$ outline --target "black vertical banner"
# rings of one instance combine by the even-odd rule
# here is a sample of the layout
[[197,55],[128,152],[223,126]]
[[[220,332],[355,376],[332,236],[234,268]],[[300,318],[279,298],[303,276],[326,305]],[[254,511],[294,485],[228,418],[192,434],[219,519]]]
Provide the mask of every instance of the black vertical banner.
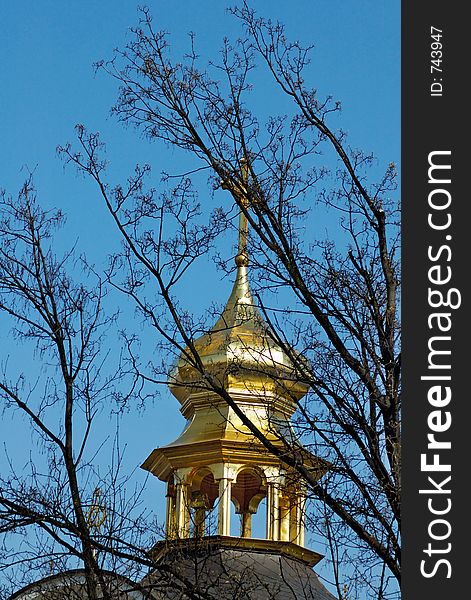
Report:
[[468,548],[471,534],[469,500],[471,431],[470,354],[471,319],[466,281],[470,277],[471,213],[471,189],[466,180],[471,176],[470,151],[464,146],[469,144],[470,102],[468,92],[468,55],[465,51],[470,36],[464,3],[431,1],[402,2],[402,169],[403,281],[402,311],[404,330],[403,359],[403,550],[403,599],[408,600],[469,597],[471,570]]

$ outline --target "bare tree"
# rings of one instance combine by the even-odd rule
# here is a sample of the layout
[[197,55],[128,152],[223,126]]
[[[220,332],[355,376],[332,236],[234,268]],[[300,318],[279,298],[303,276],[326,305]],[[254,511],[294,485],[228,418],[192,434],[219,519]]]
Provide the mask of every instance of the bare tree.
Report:
[[[313,497],[324,505],[323,518],[314,520],[317,528],[327,539],[339,564],[336,572],[339,595],[351,576],[348,598],[353,597],[353,585],[372,586],[368,597],[384,598],[390,592],[389,578],[400,580],[400,369],[398,305],[398,206],[395,196],[397,173],[392,162],[377,181],[370,181],[374,157],[349,146],[343,133],[333,131],[328,122],[341,106],[330,98],[324,99],[304,82],[311,49],[286,39],[283,25],[259,18],[246,4],[231,11],[244,27],[245,37],[234,44],[225,39],[219,61],[202,66],[193,35],[187,55],[180,61],[173,59],[167,34],[155,31],[146,8],[131,42],[109,62],[97,65],[117,80],[121,90],[113,111],[122,122],[133,125],[151,140],[178,147],[193,158],[193,168],[174,182],[175,173],[167,176],[167,190],[159,194],[145,183],[151,167],[138,167],[126,184],[114,186],[107,181],[99,136],[77,127],[79,147],[63,146],[59,152],[94,179],[124,241],[123,252],[113,260],[109,275],[114,285],[130,296],[159,337],[162,350],[184,356],[200,374],[200,385],[219,394],[263,445],[303,476]],[[214,246],[220,233],[229,227],[240,210],[249,225],[248,243],[254,292],[274,340],[290,357],[296,369],[296,377],[310,386],[311,392],[298,406],[297,431],[306,445],[333,465],[328,476],[318,481],[292,450],[293,438],[286,439],[286,450],[281,450],[248,420],[224,387],[207,372],[193,341],[209,328],[189,314],[176,299],[175,287]],[[266,68],[274,83],[269,92],[291,102],[291,116],[271,116],[264,125],[248,105],[254,66]],[[228,190],[231,201],[209,213],[199,204],[192,179],[207,172],[210,187]],[[321,210],[337,216],[338,241],[319,239],[306,230]],[[128,344],[137,378],[163,383],[169,375],[168,365],[156,363],[146,372],[134,353],[132,337]]]
[[[115,555],[124,557],[117,572],[124,570],[127,554],[133,557],[132,565],[141,564],[141,569],[154,563],[146,558],[147,550],[137,554],[132,545],[144,532],[139,526],[139,494],[124,496],[125,479],[119,472],[122,450],[110,439],[110,467],[103,470],[97,458],[114,432],[110,429],[101,438],[96,428],[105,407],[113,402],[115,385],[122,377],[121,370],[108,368],[102,342],[114,320],[114,315],[105,316],[102,310],[104,290],[101,280],[73,250],[68,250],[59,258],[52,247],[60,243],[54,236],[65,218],[60,210],[46,211],[38,205],[30,177],[16,199],[3,193],[0,205],[0,319],[22,347],[22,362],[7,358],[12,347],[6,344],[3,349],[0,394],[3,416],[12,423],[18,440],[24,438],[24,447],[30,451],[29,459],[18,461],[18,452],[6,445],[0,484],[0,531],[2,535],[1,568],[12,586],[9,591],[38,577],[83,565],[87,598],[108,598],[110,579],[102,570],[116,565]],[[113,548],[114,555],[107,553],[106,548]],[[31,360],[24,362],[29,351]],[[146,536],[151,529],[147,522]]]

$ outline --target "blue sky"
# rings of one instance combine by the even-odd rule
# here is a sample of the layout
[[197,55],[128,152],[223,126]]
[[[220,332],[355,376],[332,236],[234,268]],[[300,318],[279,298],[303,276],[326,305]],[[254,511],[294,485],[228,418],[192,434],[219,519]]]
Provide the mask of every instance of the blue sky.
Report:
[[[135,2],[111,0],[91,1],[18,0],[2,3],[0,11],[0,187],[14,193],[20,186],[28,171],[33,171],[39,197],[45,206],[59,206],[67,214],[66,237],[74,240],[99,268],[105,264],[108,254],[118,246],[117,237],[91,183],[77,176],[72,169],[65,169],[56,155],[56,146],[74,140],[74,124],[83,122],[90,130],[102,132],[114,173],[131,171],[136,161],[152,164],[157,183],[160,169],[184,163],[184,157],[176,151],[151,145],[130,129],[125,129],[110,116],[110,109],[116,97],[116,83],[103,74],[95,75],[92,65],[97,60],[111,58],[114,47],[124,45],[129,38],[128,28],[138,23]],[[312,83],[322,95],[332,95],[343,103],[338,125],[348,132],[350,143],[376,154],[379,168],[399,160],[400,104],[400,2],[388,0],[300,0],[287,3],[281,0],[251,2],[260,14],[285,22],[289,37],[316,44],[310,74]],[[147,3],[154,17],[155,28],[169,30],[176,53],[185,46],[189,30],[196,33],[199,52],[205,59],[216,53],[224,36],[235,38],[241,34],[238,24],[226,11],[226,3],[206,0],[175,2],[151,1]],[[141,463],[155,446],[171,441],[184,426],[177,402],[163,389],[161,398],[143,414],[123,416],[121,437],[127,445],[127,463],[130,468]],[[209,262],[200,266],[199,278],[182,287],[182,298],[190,310],[198,311],[214,302],[224,302],[230,291],[230,282],[221,279]],[[148,483],[147,498],[163,518],[163,494],[161,485],[153,481]],[[1,435],[9,446],[11,455],[26,448],[11,427]],[[12,354],[26,364],[34,358],[22,348],[15,348]],[[254,101],[262,111],[270,108],[262,93],[255,93]],[[0,342],[9,334],[3,330]]]

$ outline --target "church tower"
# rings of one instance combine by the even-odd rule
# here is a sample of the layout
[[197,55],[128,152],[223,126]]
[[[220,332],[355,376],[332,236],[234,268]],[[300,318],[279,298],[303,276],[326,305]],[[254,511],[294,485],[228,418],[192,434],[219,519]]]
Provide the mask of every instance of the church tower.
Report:
[[[307,451],[297,440],[290,421],[297,407],[297,401],[307,393],[308,387],[300,381],[290,356],[298,356],[294,350],[286,352],[275,342],[268,326],[257,307],[250,289],[247,270],[249,265],[247,249],[247,173],[244,173],[239,191],[245,211],[240,212],[238,253],[235,259],[237,269],[232,291],[222,313],[210,331],[193,342],[206,373],[232,400],[232,405],[218,393],[209,390],[188,349],[183,352],[173,370],[169,382],[170,390],[180,403],[187,424],[181,435],[170,444],[154,449],[142,466],[167,484],[166,545],[181,544],[191,540],[217,539],[227,547],[247,548],[268,552],[280,551],[311,566],[323,557],[305,547],[304,523],[306,493],[302,480],[294,469],[287,466],[276,453],[268,450],[240,417],[245,416],[281,454],[290,453],[319,479],[326,471],[329,464]],[[265,506],[265,527],[262,535],[253,536],[252,517],[260,511],[263,499]],[[234,506],[238,523],[231,523],[231,502]],[[213,521],[215,532],[209,529]]]

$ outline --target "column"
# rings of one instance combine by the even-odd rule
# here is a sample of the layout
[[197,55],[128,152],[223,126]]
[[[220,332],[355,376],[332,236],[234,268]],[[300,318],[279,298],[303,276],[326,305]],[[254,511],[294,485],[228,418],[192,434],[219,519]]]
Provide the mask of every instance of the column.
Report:
[[294,543],[304,547],[304,516],[305,496],[299,492],[293,499],[290,511],[290,540]]
[[244,512],[246,513],[241,513],[241,537],[247,538],[251,538],[252,534],[252,513],[248,512]]
[[166,497],[167,501],[166,508],[166,534],[168,538],[174,538],[176,533],[175,528],[175,496],[174,489],[170,488],[174,488],[173,484],[167,483],[167,493]]
[[267,485],[266,506],[266,539],[271,541],[273,530],[273,513],[272,508],[273,502],[272,498],[273,494],[273,485],[268,483]]
[[188,499],[188,484],[179,481],[176,486],[176,534],[178,538],[187,538],[189,534],[190,518]]
[[279,494],[279,488],[277,484],[273,484],[273,528],[272,539],[275,541],[279,540],[280,523]]
[[280,499],[280,526],[279,539],[282,541],[290,541],[290,504],[289,499],[284,494]]
[[279,490],[277,485],[273,483],[267,483],[267,509],[266,532],[267,539],[277,541],[279,538]]
[[204,507],[199,507],[195,509],[194,516],[194,537],[203,537],[205,530],[205,523],[206,511]]
[[300,494],[299,499],[298,497],[299,512],[298,533],[297,537],[298,541],[297,542],[299,545],[304,547],[305,543],[305,508],[306,498],[304,494]]
[[230,536],[230,514],[231,492],[231,479],[227,478],[221,478],[219,481],[219,496],[218,519],[218,535],[225,536]]

